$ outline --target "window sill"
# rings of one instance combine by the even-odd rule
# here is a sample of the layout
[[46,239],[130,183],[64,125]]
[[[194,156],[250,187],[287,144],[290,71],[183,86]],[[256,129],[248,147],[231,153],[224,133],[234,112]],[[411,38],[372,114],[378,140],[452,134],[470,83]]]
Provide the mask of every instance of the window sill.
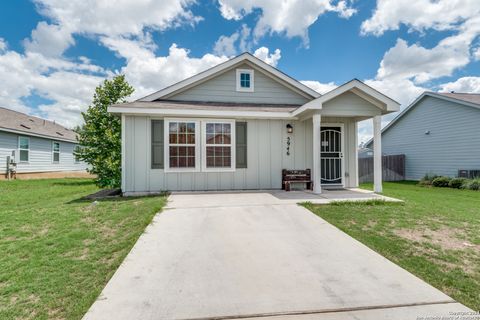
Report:
[[235,172],[236,170],[236,168],[204,168],[203,167],[202,172]]

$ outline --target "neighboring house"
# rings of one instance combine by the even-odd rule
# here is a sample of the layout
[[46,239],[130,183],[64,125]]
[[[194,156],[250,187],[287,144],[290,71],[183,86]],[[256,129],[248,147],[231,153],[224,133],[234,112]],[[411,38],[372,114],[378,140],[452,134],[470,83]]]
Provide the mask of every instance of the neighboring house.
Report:
[[369,158],[373,157],[373,150],[369,148],[363,147],[359,147],[358,150],[358,158]]
[[[405,154],[405,163],[406,179],[419,180],[426,174],[443,175],[453,177],[457,176],[459,170],[480,170],[480,94],[454,93],[440,93],[426,92],[421,95],[382,130],[382,151],[387,154]],[[371,141],[368,146],[372,145]]]
[[17,177],[22,178],[51,177],[78,176],[86,175],[86,164],[78,160],[74,154],[74,150],[78,147],[76,135],[73,131],[53,122],[21,113],[8,109],[0,108],[0,179],[6,178],[7,168],[7,157],[14,158],[17,165]]
[[[380,139],[381,115],[400,110],[398,103],[356,79],[346,83],[327,93],[322,95],[248,53],[244,53],[230,60],[136,101],[109,106],[109,111],[122,116],[122,190],[126,195],[156,192],[163,190],[231,190],[254,189],[281,189],[282,169],[311,169],[314,185],[314,192],[319,193],[322,187],[358,187],[357,144],[357,122],[374,117],[376,138]],[[381,174],[377,174],[375,189],[381,192]],[[381,157],[376,157],[376,172],[381,172]]]

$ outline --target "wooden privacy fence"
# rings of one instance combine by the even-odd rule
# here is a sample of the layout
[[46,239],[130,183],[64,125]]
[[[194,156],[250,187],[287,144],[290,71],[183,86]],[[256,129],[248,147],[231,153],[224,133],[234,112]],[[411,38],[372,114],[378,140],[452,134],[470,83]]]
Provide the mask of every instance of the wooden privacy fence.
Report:
[[[382,156],[382,175],[383,181],[400,181],[405,179],[405,155],[401,154],[402,155],[386,155]],[[360,183],[369,182],[373,182],[373,157],[369,157],[365,158],[358,158],[359,181]]]

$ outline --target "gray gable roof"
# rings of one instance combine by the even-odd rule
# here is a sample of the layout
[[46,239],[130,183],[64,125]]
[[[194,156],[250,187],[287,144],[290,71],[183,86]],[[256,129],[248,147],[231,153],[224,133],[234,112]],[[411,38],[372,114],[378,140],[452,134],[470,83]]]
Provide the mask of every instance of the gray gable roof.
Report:
[[26,135],[39,136],[55,140],[60,140],[72,142],[77,142],[77,136],[75,132],[60,125],[54,122],[29,115],[12,110],[0,107],[0,131],[4,131],[13,132]]
[[[477,108],[480,108],[480,94],[472,93],[459,93],[451,92],[449,93],[433,92],[426,91],[418,97],[408,106],[402,111],[391,121],[381,130],[382,134],[397,123],[404,115],[413,108],[425,97],[432,97],[442,99]],[[374,139],[371,139],[365,143],[365,147],[371,147]]]
[[447,97],[452,98],[466,102],[468,102],[480,105],[480,94],[470,93],[458,93],[453,92],[449,93],[438,93],[436,94],[441,95]]

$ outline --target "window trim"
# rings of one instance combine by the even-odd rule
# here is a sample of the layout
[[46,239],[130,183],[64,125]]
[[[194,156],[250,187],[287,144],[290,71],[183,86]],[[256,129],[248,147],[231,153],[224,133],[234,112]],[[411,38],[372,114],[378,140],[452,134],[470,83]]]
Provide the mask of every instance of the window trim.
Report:
[[[236,121],[229,119],[207,119],[202,121],[201,126],[202,130],[201,133],[202,144],[201,148],[202,154],[202,172],[232,172],[236,171],[236,138],[235,133],[236,129],[235,125]],[[231,143],[228,145],[207,145],[206,140],[206,127],[208,123],[215,123],[230,124],[231,130]],[[206,150],[207,146],[230,146],[231,152],[231,165],[229,168],[225,167],[213,168],[207,168],[207,154]]]
[[[57,164],[60,163],[60,160],[61,146],[59,141],[52,141],[52,162],[53,164]],[[55,151],[55,143],[58,143],[58,151]],[[55,161],[55,153],[58,153],[58,161]]]
[[[19,135],[18,138],[18,163],[29,163],[30,157],[30,138],[28,137]],[[27,149],[23,149],[22,150],[20,141],[22,138],[27,139],[28,143],[28,147]],[[27,151],[27,159],[28,160],[24,161],[21,160],[20,151]]]
[[[236,69],[236,91],[241,92],[254,92],[254,70],[252,69]],[[241,75],[242,73],[246,73],[250,74],[250,86],[249,88],[241,87],[240,82]]]
[[[200,153],[201,150],[200,145],[201,141],[200,132],[200,121],[198,120],[187,118],[164,118],[164,172],[200,172],[201,168],[200,162],[201,158]],[[171,122],[186,122],[195,123],[195,168],[171,168],[169,159],[170,155],[169,151],[170,147],[169,136],[169,127]]]

